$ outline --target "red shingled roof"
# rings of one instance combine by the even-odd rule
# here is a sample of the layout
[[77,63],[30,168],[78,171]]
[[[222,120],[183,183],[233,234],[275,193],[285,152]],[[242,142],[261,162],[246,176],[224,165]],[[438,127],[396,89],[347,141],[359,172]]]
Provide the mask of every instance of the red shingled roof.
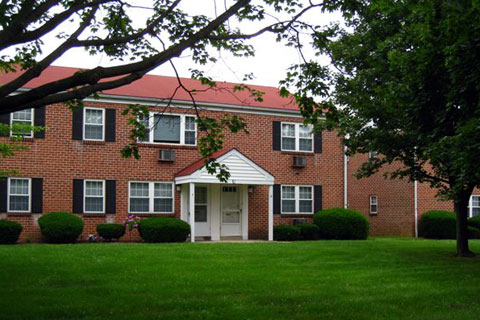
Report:
[[[175,177],[178,177],[190,175],[204,166],[205,160],[207,158],[201,158],[195,162],[175,174]],[[226,149],[220,150],[211,154],[209,157],[211,159],[216,159],[236,148],[231,148],[233,149]]]
[[[235,84],[226,82],[217,82],[217,88],[212,89],[202,85],[199,81],[191,79],[182,78],[182,83],[190,90],[194,89],[207,91],[196,92],[195,99],[198,102],[211,103],[269,108],[289,110],[299,110],[293,98],[286,98],[280,97],[278,88],[253,85],[247,85],[251,88],[260,91],[264,93],[262,102],[256,101],[252,98],[247,90],[243,91],[231,92]],[[159,99],[166,99],[171,97],[178,85],[178,81],[176,77],[172,77],[153,75],[146,75],[141,79],[136,81],[128,85],[114,89],[104,91],[103,93],[107,94],[130,97],[135,97]],[[81,69],[55,66],[51,66],[44,71],[40,77],[32,80],[24,86],[26,88],[32,88],[57,80],[70,76]],[[0,85],[7,83],[17,77],[19,73],[8,73],[4,74],[0,74]],[[181,100],[190,101],[190,98],[186,92],[179,89],[174,98],[176,100]]]

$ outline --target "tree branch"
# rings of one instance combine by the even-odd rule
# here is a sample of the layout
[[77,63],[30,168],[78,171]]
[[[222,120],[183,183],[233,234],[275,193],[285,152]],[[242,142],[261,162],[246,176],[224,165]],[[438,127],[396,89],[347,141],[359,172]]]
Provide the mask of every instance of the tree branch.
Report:
[[[128,84],[139,79],[149,71],[174,57],[178,56],[186,49],[205,38],[232,16],[241,8],[248,4],[251,0],[239,0],[217,18],[211,21],[209,24],[187,39],[177,44],[170,47],[166,50],[142,61],[125,65],[105,68],[99,67],[86,71],[78,72],[71,76],[57,81],[51,82],[20,94],[6,97],[0,98],[1,114],[9,113],[29,107],[38,107],[47,104],[55,103],[71,99],[82,99],[97,91],[109,89]],[[125,75],[129,75],[118,80],[101,83],[97,83],[102,79]],[[73,89],[80,86],[86,86],[79,89]],[[66,93],[61,91],[73,90]],[[115,87],[114,83],[118,83]]]
[[98,9],[98,5],[93,8],[89,14],[80,25],[78,29],[66,40],[55,50],[46,57],[24,73],[17,78],[10,82],[0,87],[0,96],[6,96],[11,93],[20,88],[34,78],[38,77],[50,64],[58,58],[69,49],[73,46],[73,43],[89,24]]

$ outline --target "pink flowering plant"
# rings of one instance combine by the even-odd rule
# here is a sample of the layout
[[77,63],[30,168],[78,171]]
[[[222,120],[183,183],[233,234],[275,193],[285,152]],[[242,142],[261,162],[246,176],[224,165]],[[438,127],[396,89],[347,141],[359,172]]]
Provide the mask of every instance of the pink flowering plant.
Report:
[[126,228],[130,231],[131,231],[134,229],[138,228],[138,223],[140,219],[140,218],[133,214],[129,214],[126,218],[124,223]]

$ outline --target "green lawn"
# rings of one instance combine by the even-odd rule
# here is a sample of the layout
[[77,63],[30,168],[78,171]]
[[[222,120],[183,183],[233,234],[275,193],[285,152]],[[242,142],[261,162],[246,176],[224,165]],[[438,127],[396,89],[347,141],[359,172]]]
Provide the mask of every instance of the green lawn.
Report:
[[[382,238],[374,238],[366,241],[331,241],[280,243],[115,244],[37,245],[0,246],[0,319],[277,319],[463,319],[480,319],[480,258],[468,259],[454,258],[455,241],[436,241]],[[471,241],[472,250],[480,253],[480,240]]]

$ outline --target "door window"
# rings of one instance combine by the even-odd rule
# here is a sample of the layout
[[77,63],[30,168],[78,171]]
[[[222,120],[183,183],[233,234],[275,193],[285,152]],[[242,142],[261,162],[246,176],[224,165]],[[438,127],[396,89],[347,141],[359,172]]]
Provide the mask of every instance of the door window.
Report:
[[207,187],[200,186],[196,186],[198,187],[195,187],[195,222],[207,222],[207,212],[208,206],[207,199]]

